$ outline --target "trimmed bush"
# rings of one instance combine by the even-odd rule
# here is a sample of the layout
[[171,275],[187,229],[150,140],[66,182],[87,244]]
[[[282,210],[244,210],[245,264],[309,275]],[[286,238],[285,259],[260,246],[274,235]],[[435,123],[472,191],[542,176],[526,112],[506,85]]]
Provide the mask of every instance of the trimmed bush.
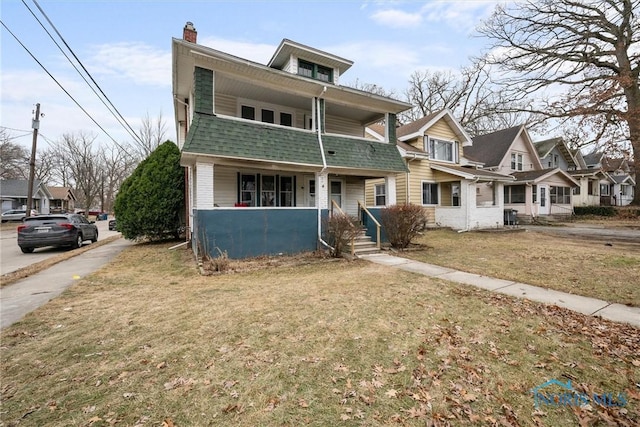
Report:
[[423,230],[426,219],[425,214],[421,206],[410,204],[405,204],[401,205],[392,205],[381,210],[381,224],[384,228],[388,240],[393,247],[399,249],[403,249],[407,247],[416,236]]
[[180,151],[173,141],[166,141],[141,162],[131,175],[122,184],[115,200],[114,210],[117,218],[118,228],[126,239],[134,239],[144,237],[156,240],[168,237],[177,237],[182,224],[181,219],[183,215],[185,191],[184,172],[179,163],[180,159]]
[[574,211],[575,215],[579,216],[584,215],[607,216],[615,216],[616,212],[615,208],[611,206],[578,206],[574,207]]

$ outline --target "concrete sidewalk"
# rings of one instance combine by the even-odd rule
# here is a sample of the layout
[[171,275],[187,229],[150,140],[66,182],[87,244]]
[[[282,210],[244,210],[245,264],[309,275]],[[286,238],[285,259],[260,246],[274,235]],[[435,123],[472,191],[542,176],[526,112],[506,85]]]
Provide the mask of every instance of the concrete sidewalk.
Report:
[[77,280],[93,272],[109,262],[120,252],[134,243],[124,239],[119,239],[113,242],[103,245],[57,264],[41,272],[6,286],[0,289],[0,329],[3,329],[18,321],[28,313],[34,310],[60,294]]
[[615,303],[611,303],[597,299],[557,291],[512,281],[493,278],[476,274],[463,272],[451,269],[386,254],[372,254],[370,255],[361,255],[360,258],[379,264],[395,267],[403,270],[421,274],[432,277],[469,285],[495,292],[539,302],[560,306],[586,315],[597,316],[614,321],[627,323],[640,328],[640,308]]

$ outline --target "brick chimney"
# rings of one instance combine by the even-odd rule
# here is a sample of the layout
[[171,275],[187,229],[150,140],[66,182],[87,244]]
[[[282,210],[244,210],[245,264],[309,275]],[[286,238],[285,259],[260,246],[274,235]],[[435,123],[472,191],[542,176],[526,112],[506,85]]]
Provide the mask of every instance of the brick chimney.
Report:
[[187,22],[184,28],[183,33],[183,38],[184,40],[192,43],[196,43],[197,37],[197,32],[195,28],[194,27],[192,22]]

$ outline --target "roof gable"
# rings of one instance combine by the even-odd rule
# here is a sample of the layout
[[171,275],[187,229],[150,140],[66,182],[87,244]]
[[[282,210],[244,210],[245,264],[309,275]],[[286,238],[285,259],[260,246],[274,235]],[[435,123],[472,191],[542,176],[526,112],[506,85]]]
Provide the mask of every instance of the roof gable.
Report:
[[495,167],[499,166],[508,151],[515,140],[524,127],[522,125],[479,136],[473,138],[473,145],[464,148],[465,155],[484,163],[486,167]]
[[285,38],[281,42],[276,51],[268,63],[268,67],[282,69],[292,55],[304,60],[310,61],[327,67],[338,69],[341,76],[353,65],[353,61],[348,60],[321,50],[290,40]]
[[[28,180],[0,180],[0,195],[7,197],[12,197],[27,198],[28,194]],[[46,186],[42,184],[40,180],[35,179],[33,184],[32,191],[33,197],[38,198],[42,198],[38,195],[41,194],[46,198],[50,199],[51,195]]]
[[435,112],[398,128],[396,132],[398,140],[403,141],[407,141],[428,134],[428,130],[440,120],[444,119],[449,127],[460,141],[463,147],[471,145],[472,139],[454,117],[452,113],[449,109],[444,109],[440,111]]

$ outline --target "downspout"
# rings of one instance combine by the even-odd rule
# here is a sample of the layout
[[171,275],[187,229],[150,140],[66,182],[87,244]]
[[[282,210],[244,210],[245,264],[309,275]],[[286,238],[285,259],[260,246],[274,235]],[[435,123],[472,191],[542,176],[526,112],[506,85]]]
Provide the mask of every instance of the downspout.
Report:
[[[322,91],[316,99],[316,127],[318,140],[323,166],[320,172],[322,174],[327,168],[327,164],[322,139],[322,134],[320,103],[320,99],[326,91],[328,87],[324,86]],[[328,248],[332,251],[336,250],[326,242],[322,237],[322,227],[321,210],[318,203],[319,197],[316,197],[317,211],[317,231],[318,241],[324,246]],[[319,194],[319,185],[317,185],[316,194]]]

